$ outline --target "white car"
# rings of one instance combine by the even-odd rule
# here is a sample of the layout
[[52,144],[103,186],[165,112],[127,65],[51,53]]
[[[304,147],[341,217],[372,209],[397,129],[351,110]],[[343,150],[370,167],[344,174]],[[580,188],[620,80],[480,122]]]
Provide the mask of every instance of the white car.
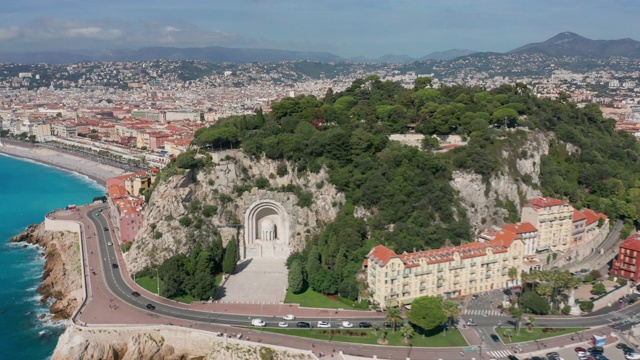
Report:
[[289,314],[285,316],[284,315],[283,320],[291,321],[296,319],[295,315],[291,314]]
[[351,322],[347,321],[343,321],[341,324],[343,328],[352,328],[353,326],[353,324]]
[[279,322],[278,325],[279,327],[284,328],[288,327],[289,326],[287,322]]
[[114,244],[112,242],[108,242],[107,245],[111,246]]
[[640,353],[632,352],[625,354],[625,358],[628,360],[640,360]]
[[317,326],[319,328],[330,328],[331,326],[332,325],[328,322],[324,321],[318,321]]
[[266,322],[261,319],[252,319],[251,321],[251,325],[253,326],[260,327],[264,327],[266,324]]

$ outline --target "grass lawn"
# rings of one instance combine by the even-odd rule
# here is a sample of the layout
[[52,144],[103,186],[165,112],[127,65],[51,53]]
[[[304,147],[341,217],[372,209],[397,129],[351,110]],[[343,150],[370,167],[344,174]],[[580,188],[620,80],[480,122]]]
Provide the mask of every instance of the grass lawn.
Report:
[[[354,329],[350,330],[338,329],[332,329],[330,335],[330,329],[295,329],[273,328],[252,328],[255,330],[265,331],[322,340],[367,344],[378,344],[377,340],[381,337],[382,331],[378,329],[376,335],[371,329]],[[410,340],[410,344],[415,347],[460,347],[468,345],[458,330],[454,329],[446,332],[446,334],[441,332],[433,335],[424,335],[417,334]],[[400,331],[392,332],[388,330],[387,335],[388,345],[393,346],[408,346],[408,344],[403,342],[402,336]]]
[[[150,275],[145,276],[136,278],[136,283],[145,289],[155,294],[157,293],[158,287],[158,283],[154,275],[152,278]],[[199,300],[189,295],[180,295],[182,296],[173,297],[169,299],[188,304]],[[220,284],[223,274],[216,275],[215,281],[216,285]],[[161,293],[163,288],[163,283],[161,279],[159,283]]]
[[[538,340],[551,337],[568,334],[575,333],[575,332],[585,330],[585,328],[548,328],[534,327],[531,332],[527,332],[527,327],[523,326],[519,335],[516,335],[514,328],[505,328],[495,329],[496,333],[501,337],[502,341],[506,344]],[[505,331],[511,331],[511,342],[508,337],[504,335]]]
[[[148,291],[153,293],[156,294],[158,289],[158,283],[155,277],[156,276],[152,277],[148,275],[147,276],[139,277],[135,278],[136,283]],[[162,281],[161,280],[159,283],[160,289],[161,291],[163,286]]]
[[368,302],[362,302],[360,303],[352,301],[348,299],[342,298],[338,301],[316,292],[309,288],[306,291],[300,294],[294,294],[288,289],[285,299],[285,303],[296,303],[303,307],[324,308],[328,308],[357,309],[364,310],[368,309]]

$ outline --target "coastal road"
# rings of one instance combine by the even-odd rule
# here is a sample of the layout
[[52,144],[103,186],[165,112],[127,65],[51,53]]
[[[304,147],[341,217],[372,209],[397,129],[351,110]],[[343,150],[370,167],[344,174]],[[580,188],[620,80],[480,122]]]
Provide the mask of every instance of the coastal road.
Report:
[[[88,281],[87,285],[89,296],[78,319],[81,323],[100,325],[170,324],[229,334],[243,333],[245,338],[259,339],[265,343],[301,349],[311,349],[329,354],[336,350],[355,355],[383,358],[403,359],[407,357],[443,359],[461,359],[480,358],[481,352],[501,351],[505,354],[506,348],[501,344],[490,344],[486,340],[482,349],[470,347],[460,355],[460,348],[425,348],[372,346],[306,339],[265,332],[255,329],[247,329],[251,319],[258,317],[266,321],[268,327],[277,327],[281,314],[296,313],[297,319],[288,323],[291,328],[298,321],[306,321],[315,327],[318,320],[330,321],[333,328],[338,328],[341,321],[352,321],[357,327],[359,320],[381,325],[384,316],[369,312],[355,312],[299,308],[288,305],[240,304],[206,304],[196,303],[188,305],[161,298],[138,287],[128,276],[121,254],[113,243],[110,232],[102,229],[111,228],[107,206],[85,206],[79,214],[67,214],[67,218],[82,222],[85,229],[83,237]],[[579,318],[551,317],[537,317],[536,326],[578,327],[616,325],[616,319],[638,318],[638,307],[632,306],[607,314]],[[478,332],[478,338],[487,340],[499,320],[505,327],[510,318],[502,316],[491,316],[481,317],[473,316],[479,326],[473,330]],[[591,333],[601,333],[609,328],[584,331],[585,338]],[[568,334],[566,339],[550,340],[549,344],[568,342]],[[145,307],[150,303],[157,308],[151,312]],[[139,292],[143,296],[132,296],[133,291]],[[111,264],[118,264],[117,269]]]

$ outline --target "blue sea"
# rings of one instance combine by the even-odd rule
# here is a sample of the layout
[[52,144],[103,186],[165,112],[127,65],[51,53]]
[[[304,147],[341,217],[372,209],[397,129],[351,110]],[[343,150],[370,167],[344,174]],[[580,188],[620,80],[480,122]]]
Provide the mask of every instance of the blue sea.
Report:
[[0,274],[0,358],[7,359],[44,360],[50,357],[64,328],[64,323],[52,324],[39,319],[40,314],[48,314],[48,304],[39,305],[40,297],[36,290],[40,283],[44,262],[42,255],[45,250],[34,246],[26,247],[9,243],[10,238],[24,230],[28,225],[43,222],[45,214],[51,210],[64,207],[70,204],[85,204],[91,202],[94,197],[104,195],[104,188],[84,176],[31,162],[0,155],[0,225],[0,263],[2,267]]

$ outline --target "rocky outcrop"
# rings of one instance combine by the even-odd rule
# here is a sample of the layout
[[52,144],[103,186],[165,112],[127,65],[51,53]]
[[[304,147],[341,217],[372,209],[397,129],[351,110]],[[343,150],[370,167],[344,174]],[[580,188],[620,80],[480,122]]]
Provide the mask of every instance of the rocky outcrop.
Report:
[[287,360],[302,360],[315,358],[306,352],[253,343],[220,337],[212,333],[207,333],[178,328],[172,329],[79,329],[71,326],[60,338],[52,357],[53,360],[135,360],[139,359],[176,360],[197,360],[239,359],[254,360],[272,359]]
[[550,141],[554,135],[537,131],[527,133],[526,141],[504,149],[501,155],[503,162],[503,170],[486,179],[475,173],[467,171],[454,171],[451,184],[459,193],[462,202],[473,230],[476,234],[493,225],[499,225],[505,223],[509,215],[509,208],[519,212],[525,200],[542,195],[539,189],[539,180],[541,156],[548,154]]
[[[306,171],[300,172],[286,161],[276,161],[264,158],[257,160],[250,158],[240,151],[211,152],[210,165],[203,169],[179,171],[163,180],[154,191],[144,214],[144,223],[125,259],[130,272],[137,272],[153,264],[158,264],[177,253],[187,254],[198,240],[207,242],[219,233],[225,244],[235,235],[242,243],[243,237],[243,224],[245,212],[255,201],[269,199],[282,204],[290,217],[290,245],[293,250],[303,250],[307,235],[317,232],[323,225],[333,221],[346,198],[330,182],[326,170],[322,169],[316,173]],[[299,206],[296,191],[310,196],[312,200],[308,206]],[[184,217],[201,221],[195,226],[184,226],[179,220]],[[209,217],[202,217],[204,206],[215,207],[215,213]],[[258,178],[268,180],[268,186],[262,184],[260,189],[255,185]]]
[[45,255],[46,261],[41,285],[36,290],[42,295],[41,303],[47,303],[50,299],[54,300],[50,309],[53,321],[70,318],[78,307],[82,300],[82,276],[79,258],[80,247],[77,233],[69,232],[59,232],[45,231],[44,224],[30,225],[25,231],[11,239],[11,242],[24,242],[41,246],[45,249]]

